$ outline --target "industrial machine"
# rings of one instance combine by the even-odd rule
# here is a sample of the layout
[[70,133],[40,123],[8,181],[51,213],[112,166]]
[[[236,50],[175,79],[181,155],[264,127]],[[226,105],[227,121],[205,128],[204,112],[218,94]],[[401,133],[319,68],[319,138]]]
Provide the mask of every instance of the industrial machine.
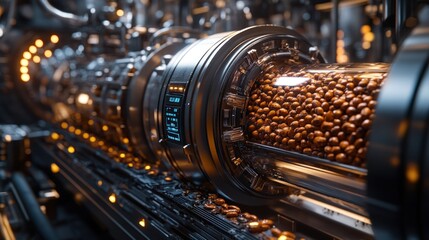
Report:
[[429,108],[428,102],[429,7],[426,1],[91,1],[66,2],[42,0],[28,1],[0,1],[0,178],[1,236],[6,239],[355,239],[429,239],[426,216],[429,212],[427,133]]

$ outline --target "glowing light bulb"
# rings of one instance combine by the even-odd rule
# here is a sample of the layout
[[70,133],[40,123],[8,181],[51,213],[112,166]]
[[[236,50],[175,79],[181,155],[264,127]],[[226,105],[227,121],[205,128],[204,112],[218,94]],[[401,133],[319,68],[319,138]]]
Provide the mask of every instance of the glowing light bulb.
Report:
[[35,54],[37,51],[37,47],[33,45],[32,44],[29,48],[29,52],[33,54]]
[[45,57],[50,58],[52,55],[52,51],[50,50],[46,50],[44,53]]
[[113,192],[109,197],[110,198],[108,198],[111,203],[116,203],[116,199],[117,201],[116,196]]
[[124,15],[124,11],[122,9],[118,9],[116,12],[116,15],[120,17],[122,17]]
[[32,55],[30,52],[27,51],[23,53],[23,58],[28,60],[31,59]]
[[33,62],[36,63],[40,63],[41,60],[39,56],[38,57],[37,55],[33,57]]
[[61,128],[65,129],[68,128],[68,124],[66,122],[62,122],[61,124]]
[[29,69],[28,71],[28,67],[24,66],[23,66],[21,67],[20,68],[20,72],[23,74],[28,73]]
[[20,62],[21,66],[28,66],[29,63],[27,59],[21,59]]
[[30,81],[30,75],[26,73],[21,75],[21,79],[23,82],[27,82]]
[[59,42],[59,38],[58,35],[54,35],[56,34],[52,35],[50,38],[50,41],[53,43],[58,43]]
[[58,140],[60,136],[59,135],[58,133],[54,132],[51,133],[51,138],[54,140]]
[[51,172],[54,173],[58,173],[60,170],[59,166],[57,164],[53,163],[50,165]]
[[139,222],[139,224],[141,227],[145,227],[146,225],[145,219],[141,219]]
[[35,42],[36,47],[40,48],[43,47],[44,43],[41,39],[37,39]]
[[67,149],[68,152],[70,153],[74,153],[75,152],[75,148],[73,146],[69,146]]
[[90,98],[88,94],[82,93],[78,95],[77,101],[81,104],[88,104],[89,101],[89,97]]
[[82,136],[84,139],[88,139],[89,138],[89,134],[85,132],[85,134],[84,132]]

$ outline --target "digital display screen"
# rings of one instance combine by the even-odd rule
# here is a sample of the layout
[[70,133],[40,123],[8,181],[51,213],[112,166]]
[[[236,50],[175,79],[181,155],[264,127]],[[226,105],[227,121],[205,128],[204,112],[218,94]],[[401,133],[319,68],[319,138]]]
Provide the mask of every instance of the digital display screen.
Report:
[[181,109],[180,107],[172,106],[166,106],[164,111],[165,115],[164,117],[165,119],[165,129],[167,134],[167,138],[170,140],[176,141],[177,142],[181,142],[181,136],[180,121]]

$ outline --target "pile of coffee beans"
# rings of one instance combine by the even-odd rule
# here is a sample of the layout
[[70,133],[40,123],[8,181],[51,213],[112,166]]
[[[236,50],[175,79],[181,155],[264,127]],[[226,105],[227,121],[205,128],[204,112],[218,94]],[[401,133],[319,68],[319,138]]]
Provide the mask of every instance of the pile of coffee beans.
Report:
[[[387,73],[373,74],[352,73],[336,71],[327,72],[321,71],[291,70],[283,71],[273,68],[258,79],[252,88],[247,108],[247,132],[249,140],[259,143],[334,161],[364,168],[366,167],[365,157],[367,152],[367,141],[374,116],[377,96],[386,77]],[[280,77],[292,77],[306,81],[298,85],[292,86],[276,84]]]

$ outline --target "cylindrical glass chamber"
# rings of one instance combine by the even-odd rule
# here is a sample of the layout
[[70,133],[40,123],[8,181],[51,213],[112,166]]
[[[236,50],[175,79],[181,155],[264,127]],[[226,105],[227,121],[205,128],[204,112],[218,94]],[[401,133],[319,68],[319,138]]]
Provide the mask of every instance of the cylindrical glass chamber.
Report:
[[368,137],[374,116],[377,97],[380,89],[387,75],[388,65],[384,64],[327,65],[323,64],[304,66],[278,66],[274,63],[268,72],[262,74],[253,86],[247,106],[247,139],[253,142],[315,157],[326,159],[340,163],[365,168]]

